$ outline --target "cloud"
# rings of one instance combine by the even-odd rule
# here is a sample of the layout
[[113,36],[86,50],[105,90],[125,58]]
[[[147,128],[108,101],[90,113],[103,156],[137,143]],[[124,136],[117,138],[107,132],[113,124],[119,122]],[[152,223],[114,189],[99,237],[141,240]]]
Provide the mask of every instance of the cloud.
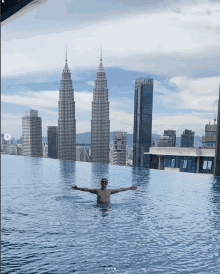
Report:
[[94,81],[88,81],[87,84],[93,87],[95,86],[95,85]]
[[[70,68],[97,67],[99,60],[99,45],[103,45],[103,62],[105,67],[113,67],[117,66],[126,69],[147,72],[154,74],[170,75],[185,75],[200,74],[218,75],[220,67],[220,48],[219,50],[220,36],[218,33],[219,21],[219,14],[217,11],[220,6],[216,3],[212,10],[216,12],[207,18],[206,14],[199,15],[195,12],[179,14],[173,12],[169,10],[164,10],[159,13],[139,13],[138,16],[134,13],[127,17],[118,18],[111,21],[108,20],[88,25],[78,26],[78,29],[73,28],[65,28],[52,32],[41,33],[19,32],[11,33],[3,28],[2,35],[2,76],[4,76],[38,71],[58,69],[63,68],[65,56],[65,45],[68,45],[68,63]],[[199,12],[201,7],[204,7],[204,3],[200,5],[196,5],[195,9]],[[146,25],[149,26],[146,33]],[[209,27],[213,28],[208,31]]]
[[196,79],[184,77],[174,77],[170,79],[170,82],[176,84],[181,91],[172,95],[173,99],[179,100],[179,106],[186,109],[190,109],[207,111],[212,112],[213,110],[213,104],[218,100],[219,88],[219,77],[215,77]]
[[[28,107],[26,108],[34,108],[47,114],[53,114],[58,115],[57,111],[54,111],[50,108],[58,108],[59,92],[60,91],[43,91],[39,92],[24,92],[19,94],[21,95],[2,95],[1,98],[2,103],[9,103],[13,104],[24,105]],[[81,113],[91,113],[91,109],[92,93],[86,92],[80,92],[74,91],[74,101],[75,99],[76,112]]]
[[184,114],[178,115],[180,114],[174,115],[170,117],[163,117],[159,116],[153,117],[153,119],[152,132],[156,134],[163,135],[164,131],[164,130],[169,129],[176,130],[177,136],[181,136],[181,135],[185,129],[189,129],[195,131],[195,135],[199,136],[204,135],[205,131],[205,125],[208,124],[208,119],[204,117],[202,118],[197,115],[199,114],[190,115]]
[[[42,126],[43,136],[46,136],[47,132],[47,126],[55,126],[59,123],[57,122],[58,116],[58,108],[57,110],[59,95],[59,91],[42,91],[40,92],[24,92],[17,95],[2,95],[2,104],[7,103],[26,106],[27,110],[32,109],[38,110],[38,114],[42,119]],[[121,98],[119,97],[110,102],[110,111],[111,131],[115,131],[120,130],[127,131],[133,128],[133,114],[127,112],[126,109],[130,109],[132,102],[129,98],[123,97]],[[87,132],[91,130],[91,118],[93,94],[89,92],[76,92],[75,90],[74,95],[76,110],[75,109],[76,118],[76,125],[77,133]],[[26,114],[15,116],[11,114],[3,113],[2,130],[3,128],[5,132],[12,128],[16,129],[17,135],[21,136],[22,124],[22,117]]]
[[116,111],[113,109],[114,110],[110,110],[110,131],[124,131],[129,133],[133,133],[133,114],[125,112],[126,111]]

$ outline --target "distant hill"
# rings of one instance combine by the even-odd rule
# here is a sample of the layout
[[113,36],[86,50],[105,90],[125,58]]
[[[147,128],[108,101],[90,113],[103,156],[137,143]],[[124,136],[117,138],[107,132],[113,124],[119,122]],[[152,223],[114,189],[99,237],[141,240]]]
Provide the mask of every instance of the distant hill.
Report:
[[[91,144],[91,132],[84,132],[86,133],[82,133],[76,134],[76,143],[85,144]],[[194,136],[194,147],[198,147],[202,146],[201,139],[202,138],[198,136]],[[133,134],[127,134],[127,144],[129,147],[133,147]],[[157,142],[157,137],[162,136],[157,134],[152,134],[153,141],[154,141],[156,145]],[[176,137],[176,142],[177,146],[180,146],[180,143],[181,137]],[[110,144],[114,143],[113,142],[113,132],[110,132]],[[47,137],[42,137],[43,142],[44,141],[47,141]]]

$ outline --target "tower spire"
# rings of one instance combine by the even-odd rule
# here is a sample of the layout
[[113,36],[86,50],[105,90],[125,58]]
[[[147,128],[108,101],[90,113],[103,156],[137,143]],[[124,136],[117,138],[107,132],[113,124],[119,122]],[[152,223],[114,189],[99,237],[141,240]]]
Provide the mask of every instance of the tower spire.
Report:
[[100,58],[100,62],[102,62],[102,45],[101,47],[101,51]]
[[67,45],[66,47],[66,60],[65,60],[67,64]]

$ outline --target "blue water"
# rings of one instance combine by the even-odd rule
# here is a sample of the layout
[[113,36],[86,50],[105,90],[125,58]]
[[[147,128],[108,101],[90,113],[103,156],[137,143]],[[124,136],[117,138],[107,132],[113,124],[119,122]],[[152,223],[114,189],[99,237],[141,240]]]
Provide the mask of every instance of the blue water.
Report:
[[[1,189],[1,225],[2,229],[1,246],[1,273],[31,274],[36,273],[129,273],[220,273],[220,182],[214,180],[212,175],[183,173],[116,166],[106,166],[88,163],[64,161],[42,158],[31,158],[20,156],[2,155],[1,164],[2,168]],[[112,195],[110,208],[97,207],[95,194],[71,190],[71,185],[76,184],[81,187],[99,187],[102,176],[109,179],[109,188],[124,187],[134,184],[138,186],[137,190],[124,192]]]

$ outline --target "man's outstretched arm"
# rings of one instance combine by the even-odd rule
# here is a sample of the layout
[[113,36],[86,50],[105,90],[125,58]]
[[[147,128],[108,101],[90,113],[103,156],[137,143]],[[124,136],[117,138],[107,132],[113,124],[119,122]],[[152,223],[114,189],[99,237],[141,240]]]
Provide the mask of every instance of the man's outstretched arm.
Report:
[[80,188],[75,185],[71,187],[71,189],[83,191],[92,193],[97,194],[97,189],[82,188]]
[[130,190],[136,190],[137,188],[137,186],[132,186],[127,188],[113,189],[111,190],[111,194],[115,194],[119,192]]

